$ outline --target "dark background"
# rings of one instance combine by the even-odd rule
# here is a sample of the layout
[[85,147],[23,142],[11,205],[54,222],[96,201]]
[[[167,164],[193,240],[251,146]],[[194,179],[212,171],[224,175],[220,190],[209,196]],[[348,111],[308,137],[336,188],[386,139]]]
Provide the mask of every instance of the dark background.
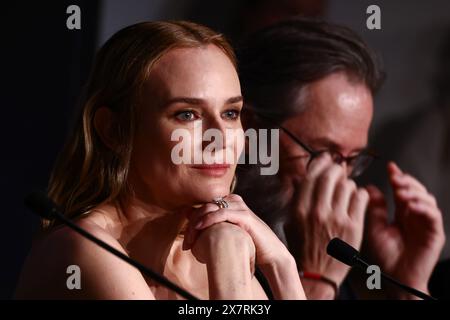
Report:
[[[418,1],[401,0],[391,1],[331,0],[227,1],[187,0],[134,0],[72,1],[60,0],[56,1],[5,1],[0,5],[1,17],[1,98],[1,194],[1,219],[0,231],[2,247],[0,277],[0,298],[11,298],[23,262],[30,247],[33,235],[38,227],[38,220],[22,204],[24,196],[32,189],[45,189],[51,168],[66,136],[78,96],[87,77],[95,52],[114,32],[127,25],[146,20],[173,19],[186,19],[205,24],[226,34],[234,43],[246,33],[286,17],[298,14],[316,16],[347,25],[360,33],[372,47],[382,55],[389,79],[377,98],[374,125],[375,129],[387,122],[421,108],[423,102],[431,100],[433,95],[432,79],[437,66],[435,55],[446,31],[450,26],[450,0]],[[382,10],[382,30],[371,31],[366,28],[366,7],[371,4],[378,4]],[[66,25],[66,8],[73,3],[81,7],[81,30],[67,30]]]
[[[0,277],[0,298],[9,298],[15,286],[23,261],[30,246],[33,234],[39,225],[37,217],[33,216],[22,204],[24,196],[33,189],[45,189],[51,168],[58,152],[62,145],[68,128],[69,119],[73,113],[73,109],[82,84],[86,79],[94,52],[96,37],[93,31],[97,29],[98,1],[33,1],[25,4],[19,1],[14,4],[2,5],[2,82],[1,105],[2,115],[1,134],[2,144],[1,169],[2,218],[0,235],[2,247]],[[76,3],[82,7],[82,30],[74,32],[66,29],[66,7]]]

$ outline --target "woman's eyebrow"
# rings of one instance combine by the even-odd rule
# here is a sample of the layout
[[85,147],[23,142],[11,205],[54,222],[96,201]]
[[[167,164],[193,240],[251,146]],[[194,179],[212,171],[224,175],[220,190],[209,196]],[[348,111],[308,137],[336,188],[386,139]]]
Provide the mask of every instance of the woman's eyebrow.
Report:
[[187,97],[174,97],[176,98],[172,98],[167,101],[166,106],[168,106],[175,103],[182,103],[194,105],[200,105],[205,103],[205,100],[199,98]]
[[[200,98],[188,97],[176,97],[169,99],[166,104],[166,106],[168,106],[175,103],[183,103],[193,105],[199,105],[206,104],[206,100]],[[233,104],[244,101],[242,96],[236,96],[230,98],[226,100],[225,104],[227,105],[229,104]]]
[[228,99],[227,100],[225,104],[232,104],[236,103],[241,102],[243,101],[243,97],[241,96],[235,96],[237,97],[233,97]]

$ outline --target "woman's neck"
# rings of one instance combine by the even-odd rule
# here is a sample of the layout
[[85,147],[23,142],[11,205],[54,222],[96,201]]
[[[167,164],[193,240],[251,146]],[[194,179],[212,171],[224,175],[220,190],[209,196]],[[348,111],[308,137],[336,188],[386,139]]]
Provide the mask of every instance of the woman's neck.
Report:
[[[125,200],[120,200],[116,211],[117,213],[116,220],[120,225],[123,231],[130,233],[131,230],[138,231],[144,227],[153,229],[153,226],[164,227],[164,233],[157,238],[161,240],[165,238],[172,238],[180,233],[182,228],[186,221],[186,218],[181,209],[178,210],[162,208],[156,205],[154,205],[137,197],[133,197]],[[152,237],[152,234],[141,234],[140,236]],[[137,232],[132,232],[129,236],[135,236]]]
[[182,233],[187,221],[182,211],[171,211],[155,206],[135,197],[126,201],[121,201],[115,217],[113,217],[113,225],[118,227],[118,240],[131,256],[157,271],[162,273],[172,246],[177,237]]

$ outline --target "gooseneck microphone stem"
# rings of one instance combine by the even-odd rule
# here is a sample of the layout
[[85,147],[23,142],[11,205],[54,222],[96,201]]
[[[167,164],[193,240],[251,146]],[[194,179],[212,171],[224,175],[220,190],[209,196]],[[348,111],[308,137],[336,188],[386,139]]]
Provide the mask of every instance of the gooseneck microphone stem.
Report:
[[[437,299],[422,292],[416,289],[403,284],[383,272],[380,272],[381,277],[385,280],[404,290],[409,293],[418,297],[425,300],[437,300]],[[355,257],[356,262],[355,266],[365,271],[369,265],[368,263],[363,260],[359,257]]]
[[[51,217],[58,220],[78,233],[124,261],[131,265],[150,278],[175,292],[181,296],[189,300],[199,300],[198,298],[172,282],[165,277],[146,267],[140,263],[101,240],[77,225],[67,218],[57,210],[55,205],[45,195],[38,193],[34,193],[27,197],[25,204],[34,212],[45,218]],[[40,203],[32,203],[37,201],[42,202]],[[41,199],[44,197],[48,199]],[[50,202],[53,206],[49,205]],[[43,200],[46,203],[42,203]]]
[[183,297],[189,300],[199,300],[188,292],[180,287],[173,283],[163,276],[144,266],[135,260],[126,255],[118,250],[92,235],[68,219],[58,212],[55,212],[54,215],[56,217],[62,222],[81,235],[95,243],[104,249],[110,252],[128,263],[136,268],[144,274],[177,293]]
[[[333,238],[329,243],[327,247],[327,253],[334,258],[347,265],[351,267],[357,267],[365,271],[369,265],[368,263],[361,258],[359,252],[349,244],[338,238]],[[391,283],[409,293],[422,299],[427,300],[437,300],[437,299],[418,290],[401,283],[387,274],[380,272],[381,277],[385,280]]]

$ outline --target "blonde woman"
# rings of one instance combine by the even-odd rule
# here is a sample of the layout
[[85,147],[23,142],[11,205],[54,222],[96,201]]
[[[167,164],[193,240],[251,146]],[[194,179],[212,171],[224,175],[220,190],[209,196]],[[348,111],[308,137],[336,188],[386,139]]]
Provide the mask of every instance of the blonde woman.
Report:
[[[192,132],[201,120],[202,130],[214,128],[223,132],[227,129],[241,129],[240,113],[242,100],[234,55],[230,46],[222,36],[205,27],[188,22],[146,22],[127,27],[113,36],[98,53],[87,88],[87,95],[73,132],[58,159],[49,183],[49,195],[67,216],[75,220],[77,224],[117,249],[165,276],[201,299],[266,299],[267,295],[254,274],[255,267],[262,272],[276,299],[305,299],[294,259],[266,224],[251,212],[239,196],[230,194],[236,164],[175,164],[170,154],[178,141],[172,141],[171,135],[177,128]],[[65,227],[56,225],[53,221],[44,221],[44,231],[36,241],[26,261],[16,293],[16,298],[61,299],[177,299],[182,298],[144,276],[137,270]],[[81,271],[81,290],[69,290],[66,285],[68,265],[78,265]],[[227,141],[223,148],[237,155],[241,152],[236,144]],[[194,138],[193,145],[204,144]]]

